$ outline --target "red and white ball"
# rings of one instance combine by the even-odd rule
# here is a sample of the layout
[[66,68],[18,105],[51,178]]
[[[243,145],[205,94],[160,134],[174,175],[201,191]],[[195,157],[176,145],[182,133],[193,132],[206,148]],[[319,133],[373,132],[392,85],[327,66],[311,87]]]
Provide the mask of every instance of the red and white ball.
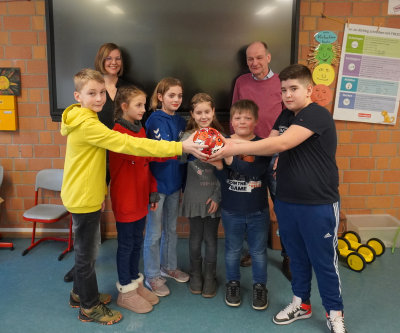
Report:
[[221,149],[224,145],[222,138],[222,136],[219,131],[213,128],[209,127],[205,127],[198,130],[196,132],[193,138],[193,141],[198,144],[207,145],[208,147],[201,150],[204,153],[210,155],[214,154],[216,152]]

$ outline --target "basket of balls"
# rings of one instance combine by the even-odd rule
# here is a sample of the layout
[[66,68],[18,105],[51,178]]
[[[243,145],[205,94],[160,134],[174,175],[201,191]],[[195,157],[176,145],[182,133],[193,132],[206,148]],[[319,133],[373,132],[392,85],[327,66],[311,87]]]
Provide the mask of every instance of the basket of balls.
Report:
[[204,148],[200,151],[208,155],[211,155],[215,153],[223,147],[224,145],[223,141],[222,136],[219,131],[213,128],[209,127],[204,127],[206,128],[201,128],[196,131],[195,134],[193,138],[193,142],[203,145],[207,145],[208,147],[209,148]]

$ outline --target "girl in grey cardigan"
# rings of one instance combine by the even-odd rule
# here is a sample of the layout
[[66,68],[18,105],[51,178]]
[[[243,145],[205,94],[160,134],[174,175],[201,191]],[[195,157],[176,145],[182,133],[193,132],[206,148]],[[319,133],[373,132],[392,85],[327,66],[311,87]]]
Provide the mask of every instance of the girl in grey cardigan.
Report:
[[[193,294],[202,294],[203,297],[214,297],[216,294],[216,273],[217,251],[217,242],[218,228],[220,220],[219,204],[221,199],[220,188],[220,184],[214,174],[214,166],[187,155],[187,175],[186,184],[181,207],[181,215],[189,218],[190,224],[189,249],[190,261],[190,289]],[[190,118],[187,124],[186,132],[182,138],[183,141],[199,128],[211,127],[223,132],[222,127],[215,116],[215,108],[213,99],[207,94],[203,93],[199,93],[192,98],[190,108]],[[203,240],[205,244],[204,269],[204,279],[202,273],[203,267],[202,248]]]

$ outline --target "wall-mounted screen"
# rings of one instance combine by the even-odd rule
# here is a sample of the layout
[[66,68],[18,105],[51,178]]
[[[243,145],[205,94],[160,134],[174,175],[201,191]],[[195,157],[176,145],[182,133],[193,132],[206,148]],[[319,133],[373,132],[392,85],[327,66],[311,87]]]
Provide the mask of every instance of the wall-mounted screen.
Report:
[[297,23],[298,3],[294,0],[201,0],[197,1],[179,0],[46,0],[49,62],[49,78],[52,120],[58,121],[64,108],[75,102],[73,98],[73,75],[83,67],[94,67],[94,58],[100,45],[106,42],[114,42],[122,48],[126,70],[124,78],[144,89],[149,96],[160,79],[167,76],[177,77],[182,80],[184,87],[184,99],[181,110],[186,111],[189,99],[197,92],[207,92],[215,99],[217,112],[224,113],[230,109],[233,85],[236,77],[246,71],[245,48],[251,41],[261,40],[267,43],[272,54],[271,68],[275,73],[296,60]]

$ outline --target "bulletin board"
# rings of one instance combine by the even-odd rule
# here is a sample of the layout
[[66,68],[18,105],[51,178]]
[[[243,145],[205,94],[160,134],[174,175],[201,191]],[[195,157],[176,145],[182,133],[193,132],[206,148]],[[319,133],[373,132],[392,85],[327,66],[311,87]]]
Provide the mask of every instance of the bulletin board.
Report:
[[341,58],[339,67],[333,118],[337,120],[341,120],[395,125],[399,106],[400,86],[400,30],[396,29],[373,26],[346,24],[343,39]]

